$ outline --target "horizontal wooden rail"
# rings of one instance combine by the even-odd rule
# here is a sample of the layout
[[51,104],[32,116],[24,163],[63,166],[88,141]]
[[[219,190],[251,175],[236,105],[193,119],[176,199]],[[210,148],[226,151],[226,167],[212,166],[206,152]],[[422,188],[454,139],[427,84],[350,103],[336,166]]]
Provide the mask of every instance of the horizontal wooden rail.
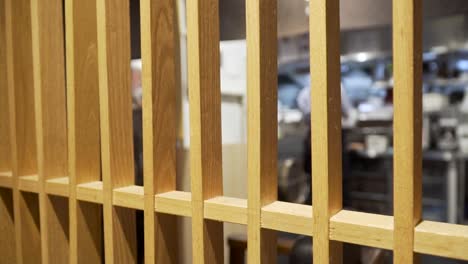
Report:
[[[337,241],[390,250],[393,250],[394,217],[346,210],[341,210],[330,219],[329,240]],[[464,260],[468,260],[466,252],[468,245],[468,226],[428,221],[422,221],[414,228],[415,236],[414,252]],[[261,228],[310,236],[314,236],[312,206],[277,201],[262,207],[261,214]],[[243,225],[247,225],[247,199],[242,199],[222,196],[204,200],[204,219]],[[192,217],[191,209],[192,199],[190,192],[172,191],[154,195],[155,212],[185,217]],[[114,189],[113,205],[138,210],[144,210],[144,194],[142,186],[131,185]],[[102,182],[92,182],[77,185],[77,196],[78,200],[101,204],[103,195]],[[50,193],[59,196],[68,197],[68,192],[59,191],[69,184],[67,177],[48,180]],[[34,175],[21,180],[27,182],[34,182]],[[37,193],[37,189],[27,189]]]

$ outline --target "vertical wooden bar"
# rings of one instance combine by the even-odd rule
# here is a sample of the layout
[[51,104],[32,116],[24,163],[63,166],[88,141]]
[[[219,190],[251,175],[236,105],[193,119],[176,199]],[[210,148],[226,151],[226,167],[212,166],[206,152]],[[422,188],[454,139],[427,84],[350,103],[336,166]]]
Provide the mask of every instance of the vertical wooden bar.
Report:
[[9,128],[8,101],[7,76],[7,68],[6,33],[6,18],[5,1],[7,0],[2,0],[0,3],[0,47],[2,47],[0,50],[0,121],[0,172],[4,172],[11,171],[10,134]]
[[414,241],[414,228],[421,219],[422,177],[422,78],[422,0],[393,0],[393,38],[394,82],[394,259],[395,263],[415,263],[417,259],[413,251]]
[[129,1],[102,0],[104,1],[97,1],[98,49],[99,80],[101,125],[101,143],[103,183],[104,189],[103,197],[104,201],[104,239],[106,263],[133,263],[137,262],[136,249],[136,237],[135,214],[134,210],[113,206],[112,201],[114,188],[134,185],[134,171],[132,127],[132,110],[130,68],[130,38]]
[[13,195],[16,243],[16,263],[37,263],[41,258],[38,200],[36,194],[20,192],[18,188],[19,177],[27,175],[33,175],[37,173],[36,147],[33,78],[31,34],[31,8],[29,0],[6,0],[7,62],[7,77],[9,96],[10,128],[13,180]]
[[276,263],[276,232],[271,230],[261,230],[261,208],[266,205],[277,200],[277,0],[262,0],[260,1],[246,1],[247,47],[248,97],[248,263]]
[[68,263],[68,205],[64,198],[50,197],[45,192],[45,180],[68,176],[67,155],[65,76],[63,18],[62,0],[47,0],[43,1],[33,0],[31,4],[34,85],[38,165],[40,218],[42,259],[42,263]]
[[339,36],[340,32],[339,19],[339,0],[310,0],[310,61],[312,86],[311,93],[311,115],[312,179],[314,235],[313,252],[313,263],[342,263],[342,243],[329,240],[329,228],[330,218],[342,208],[342,168],[341,145],[341,105],[340,82],[340,47]]
[[222,160],[221,137],[221,109],[219,43],[219,0],[188,0],[187,6],[188,69],[190,116],[190,158],[192,201],[192,242],[193,263],[223,263],[223,223],[204,220],[204,200],[217,196],[222,195]]
[[[6,24],[6,0],[1,0],[0,3],[0,83],[0,172],[11,174],[12,167],[11,160],[10,131],[9,112],[7,75]],[[15,246],[15,231],[13,212],[13,196],[12,189],[0,188],[0,235],[0,256],[5,263],[16,263]]]
[[81,263],[100,263],[102,259],[102,209],[100,205],[78,201],[76,190],[78,184],[97,181],[101,181],[100,130],[99,96],[98,73],[96,0],[65,0],[65,7],[67,86],[68,148],[70,180],[69,187],[70,251],[70,263],[74,264]]
[[178,37],[176,0],[162,0],[158,1],[142,0],[141,5],[142,46],[143,84],[144,146],[144,179],[145,201],[145,263],[178,263],[177,218],[170,215],[155,213],[154,194],[176,190],[176,150],[177,122],[176,95],[179,88],[177,79]]

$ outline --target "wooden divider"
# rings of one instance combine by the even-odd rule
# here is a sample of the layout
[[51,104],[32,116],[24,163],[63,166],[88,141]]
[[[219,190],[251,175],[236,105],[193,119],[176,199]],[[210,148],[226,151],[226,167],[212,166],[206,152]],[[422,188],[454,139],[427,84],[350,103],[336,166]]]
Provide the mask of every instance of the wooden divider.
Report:
[[0,50],[0,121],[0,173],[2,173],[0,177],[8,177],[5,173],[11,173],[12,164],[11,163],[10,138],[9,114],[8,107],[7,71],[7,56],[6,43],[7,39],[6,32],[6,9],[5,11],[6,4],[6,0],[2,0],[0,3],[0,46],[2,47]]
[[248,99],[248,164],[248,263],[276,263],[276,232],[271,230],[261,228],[261,208],[277,200],[277,11],[277,0],[266,0],[264,1],[246,1],[247,47]]
[[21,263],[37,263],[41,258],[41,243],[38,196],[32,193],[22,191],[33,191],[37,189],[38,180],[37,175],[36,142],[34,105],[34,94],[31,30],[31,6],[29,0],[6,0],[7,59],[8,75],[7,75],[9,95],[11,152],[13,177],[13,195],[16,243],[16,262]]
[[[145,210],[145,263],[178,263],[176,216],[192,217],[193,263],[223,263],[223,221],[248,226],[248,263],[274,263],[276,256],[276,231],[290,232],[314,237],[314,263],[342,263],[342,242],[393,250],[395,263],[417,263],[415,252],[468,260],[468,226],[421,221],[421,0],[394,0],[395,150],[395,217],[342,210],[340,66],[339,55],[339,0],[310,0],[310,26],[312,93],[313,206],[279,202],[276,195],[277,123],[277,91],[276,0],[246,1],[248,65],[248,200],[222,196],[221,115],[218,0],[187,0],[191,165],[192,193],[176,191],[176,162],[178,63],[176,0],[141,0],[144,104],[144,187],[134,185],[134,175],[130,86],[129,1],[65,0],[67,102],[65,106],[62,13],[61,0],[0,0],[0,46],[0,86],[0,263],[67,263],[103,263],[102,245],[105,245],[105,263],[133,263],[137,261],[134,210]],[[67,196],[70,223],[67,227]],[[7,84],[1,78],[6,74]]]
[[103,189],[104,235],[105,256],[108,263],[137,263],[135,211],[133,210],[113,205],[114,189],[134,185],[134,172],[132,126],[132,109],[130,67],[130,36],[129,1],[102,0],[97,2],[97,21],[99,80],[99,89],[101,125],[101,142]]
[[339,38],[340,34],[339,17],[339,0],[312,0],[310,4],[310,64],[312,89],[311,90],[311,105],[312,183],[312,196],[314,227],[313,254],[314,263],[342,263],[342,244],[335,241],[330,241],[330,218],[342,209],[342,185],[341,132],[341,107],[340,72],[340,45]]
[[0,48],[0,75],[0,235],[0,254],[5,263],[15,263],[15,239],[13,209],[13,194],[11,189],[12,185],[12,165],[11,160],[9,114],[8,94],[7,71],[7,58],[6,43],[7,39],[6,32],[6,5],[5,0],[0,0]]
[[32,39],[35,107],[36,121],[38,173],[39,186],[38,190],[39,194],[42,263],[66,263],[69,259],[69,250],[68,235],[69,231],[68,210],[68,201],[64,198],[47,194],[45,186],[48,180],[63,178],[68,180],[67,153],[66,108],[65,65],[63,15],[62,0],[48,0],[44,1],[31,1]]
[[204,201],[211,198],[222,195],[223,188],[222,183],[221,115],[220,67],[219,44],[219,0],[187,1],[188,74],[190,117],[190,165],[192,200],[192,240],[197,242],[192,243],[193,263],[223,263],[223,223],[204,219]]
[[67,77],[67,99],[69,158],[69,206],[70,228],[70,263],[99,263],[103,260],[102,249],[102,208],[100,204],[89,203],[86,199],[87,189],[79,187],[94,183],[98,185],[101,181],[100,128],[98,69],[96,0],[65,0],[66,49]]
[[396,263],[415,263],[416,259],[413,252],[415,228],[422,218],[422,0],[393,0],[393,58],[394,80],[394,223],[395,227],[394,240],[394,258]]
[[179,255],[175,249],[178,247],[177,226],[176,216],[159,213],[155,213],[155,195],[176,190],[176,141],[178,120],[176,104],[176,95],[179,89],[177,78],[178,52],[178,35],[176,5],[176,0],[162,0],[158,1],[144,0],[141,3],[142,46],[143,88],[143,115],[144,153],[145,245],[145,263],[179,263]]

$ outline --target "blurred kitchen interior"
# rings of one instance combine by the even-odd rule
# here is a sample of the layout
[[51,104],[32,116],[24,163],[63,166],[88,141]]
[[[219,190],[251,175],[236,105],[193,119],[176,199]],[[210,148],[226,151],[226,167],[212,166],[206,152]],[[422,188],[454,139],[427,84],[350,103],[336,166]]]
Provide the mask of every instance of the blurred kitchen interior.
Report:
[[[392,130],[393,108],[392,43],[392,0],[341,0],[341,76],[343,105],[347,105],[343,118],[343,203],[346,209],[372,213],[392,215],[392,179]],[[468,225],[468,196],[466,190],[466,165],[468,157],[468,84],[468,0],[424,0],[423,47],[423,118],[423,219]],[[311,182],[307,151],[310,122],[307,95],[310,84],[309,63],[308,0],[278,0],[278,191],[280,201],[311,204]],[[245,1],[220,0],[220,30],[223,160],[224,191],[226,196],[247,198],[246,115],[246,76]],[[189,163],[189,116],[188,112],[185,13],[185,0],[179,1],[179,16],[181,59],[181,122],[178,146],[179,189],[190,191]],[[138,0],[131,0],[132,31],[132,68],[134,73],[135,121],[135,137],[138,144],[141,131],[140,88],[138,79],[140,69],[139,10]],[[241,263],[245,249],[245,227],[225,223],[225,263]],[[350,246],[348,260],[356,259],[356,263],[391,263],[391,252],[381,250]],[[279,243],[282,248],[281,263],[294,263],[292,255],[300,243],[307,245],[311,241],[289,234],[281,234]],[[190,221],[186,219],[181,222],[181,245],[184,249],[184,263],[191,263]],[[462,263],[454,261],[424,256],[422,263]],[[139,160],[140,168],[137,175],[141,175],[141,143],[136,145],[135,158]]]

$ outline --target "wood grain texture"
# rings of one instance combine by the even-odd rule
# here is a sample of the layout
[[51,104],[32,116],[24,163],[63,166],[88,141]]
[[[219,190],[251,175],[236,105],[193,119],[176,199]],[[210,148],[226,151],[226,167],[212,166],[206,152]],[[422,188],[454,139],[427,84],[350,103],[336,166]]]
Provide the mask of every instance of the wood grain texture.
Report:
[[330,227],[330,239],[343,242],[362,245],[379,248],[388,249],[393,249],[393,217],[391,216],[380,215],[358,212],[342,210],[331,218]]
[[[122,207],[135,209],[140,210],[144,210],[144,187],[140,186],[133,185],[131,186],[123,187],[114,189],[113,194],[113,205]],[[154,213],[154,206],[151,211]],[[152,197],[152,198],[154,202],[154,197]],[[146,230],[149,232],[149,229]]]
[[0,237],[0,255],[1,253],[0,263],[5,264],[16,263],[15,238],[15,234],[13,204],[13,194],[11,189],[0,188],[0,234],[2,234]]
[[40,224],[39,205],[39,201],[38,194],[27,192],[20,192],[19,195],[20,197],[19,206],[21,217],[20,225],[22,238],[21,236],[21,255],[22,263],[29,263],[33,264],[37,263],[41,263],[41,237]]
[[262,208],[262,227],[274,230],[305,235],[309,236],[313,235],[312,207],[308,205],[298,204],[276,201]]
[[263,0],[261,1],[246,1],[247,43],[247,119],[248,133],[247,137],[248,145],[247,153],[248,157],[248,240],[248,263],[276,263],[276,232],[261,228],[261,211],[262,207],[277,200],[277,1],[271,0]]
[[17,186],[20,191],[35,193],[39,193],[39,178],[37,174],[33,175],[23,176],[19,177]]
[[[45,262],[43,256],[43,263],[67,263],[69,259],[69,205],[68,198],[44,194],[45,198],[45,208],[40,209],[46,211],[47,217],[45,218],[41,217],[41,226],[43,221],[48,221],[42,226],[47,226],[46,231],[41,227],[41,235],[45,232],[47,232],[47,242],[42,242],[43,254],[48,254],[47,262]],[[46,246],[47,252],[43,251]]]
[[12,172],[10,171],[6,172],[0,172],[0,187],[11,188],[9,189],[13,188],[13,181]]
[[1,0],[0,3],[0,47],[2,47],[0,50],[0,172],[11,171],[11,155],[10,138],[9,115],[8,93],[7,72],[7,59],[6,40],[7,42],[6,33],[6,5],[5,0]]
[[443,257],[454,258],[464,260],[468,260],[468,226],[457,225],[451,224],[428,221],[423,221],[415,227],[414,250],[419,253],[435,255]]
[[137,259],[135,214],[135,210],[113,206],[113,189],[134,184],[133,136],[132,125],[132,107],[130,69],[130,34],[129,1],[102,0],[96,2],[97,8],[97,20],[98,52],[100,114],[101,120],[101,148],[103,185],[104,235],[105,257],[107,263],[136,263]]
[[178,72],[179,59],[177,17],[176,0],[163,0],[159,1],[143,0],[141,4],[142,45],[143,89],[143,114],[144,121],[143,125],[144,155],[144,191],[145,225],[146,229],[145,236],[145,263],[178,263],[177,240],[177,220],[175,216],[159,214],[154,212],[155,204],[154,195],[176,190],[176,142],[178,121],[176,96],[180,90],[177,70]]
[[6,47],[7,59],[7,73],[11,150],[11,154],[13,177],[13,196],[15,227],[16,257],[16,263],[37,263],[41,258],[39,220],[37,195],[21,193],[18,188],[19,177],[25,175],[32,175],[37,173],[36,147],[33,80],[31,29],[31,8],[29,0],[6,0],[6,33],[7,43]]
[[94,181],[96,182],[92,182],[80,184],[79,183],[76,187],[76,197],[78,200],[90,202],[90,203],[103,204],[103,182],[101,181]]
[[62,0],[47,0],[43,1],[33,0],[31,6],[34,88],[37,144],[38,174],[39,179],[38,184],[40,215],[42,263],[65,263],[69,260],[68,225],[68,204],[62,200],[50,197],[45,193],[46,180],[61,177],[68,174],[67,147],[65,83],[65,65],[64,42],[63,15]]
[[188,51],[188,73],[190,116],[190,165],[192,200],[192,240],[197,242],[192,244],[193,263],[223,263],[223,223],[204,219],[204,200],[222,195],[222,160],[221,137],[221,104],[220,81],[219,40],[219,5],[218,0],[189,0],[187,4],[187,29]]
[[220,196],[204,201],[204,218],[214,220],[216,221],[247,225],[247,199],[242,199],[236,198],[223,196]]
[[310,56],[311,82],[314,86],[311,90],[311,110],[312,176],[312,192],[314,224],[313,263],[342,263],[342,247],[341,243],[329,241],[329,230],[330,218],[342,208],[342,175],[341,140],[341,105],[340,82],[340,51],[339,0],[310,0]]
[[55,196],[69,197],[69,177],[59,177],[61,178],[56,178],[47,180],[45,184],[44,191],[48,194],[57,195]]
[[70,228],[70,263],[74,264],[81,263],[100,263],[102,259],[102,206],[78,201],[78,185],[101,180],[100,133],[99,93],[98,78],[96,0],[65,0],[66,54],[68,135],[69,177],[70,175],[69,194]]
[[167,214],[191,217],[192,213],[191,203],[192,199],[192,196],[190,192],[174,191],[165,193],[159,194],[155,196],[155,211],[158,212]]
[[393,58],[394,80],[394,178],[394,257],[395,263],[412,263],[417,262],[413,249],[414,241],[414,227],[421,221],[422,200],[422,121],[422,0],[394,0],[393,5]]

